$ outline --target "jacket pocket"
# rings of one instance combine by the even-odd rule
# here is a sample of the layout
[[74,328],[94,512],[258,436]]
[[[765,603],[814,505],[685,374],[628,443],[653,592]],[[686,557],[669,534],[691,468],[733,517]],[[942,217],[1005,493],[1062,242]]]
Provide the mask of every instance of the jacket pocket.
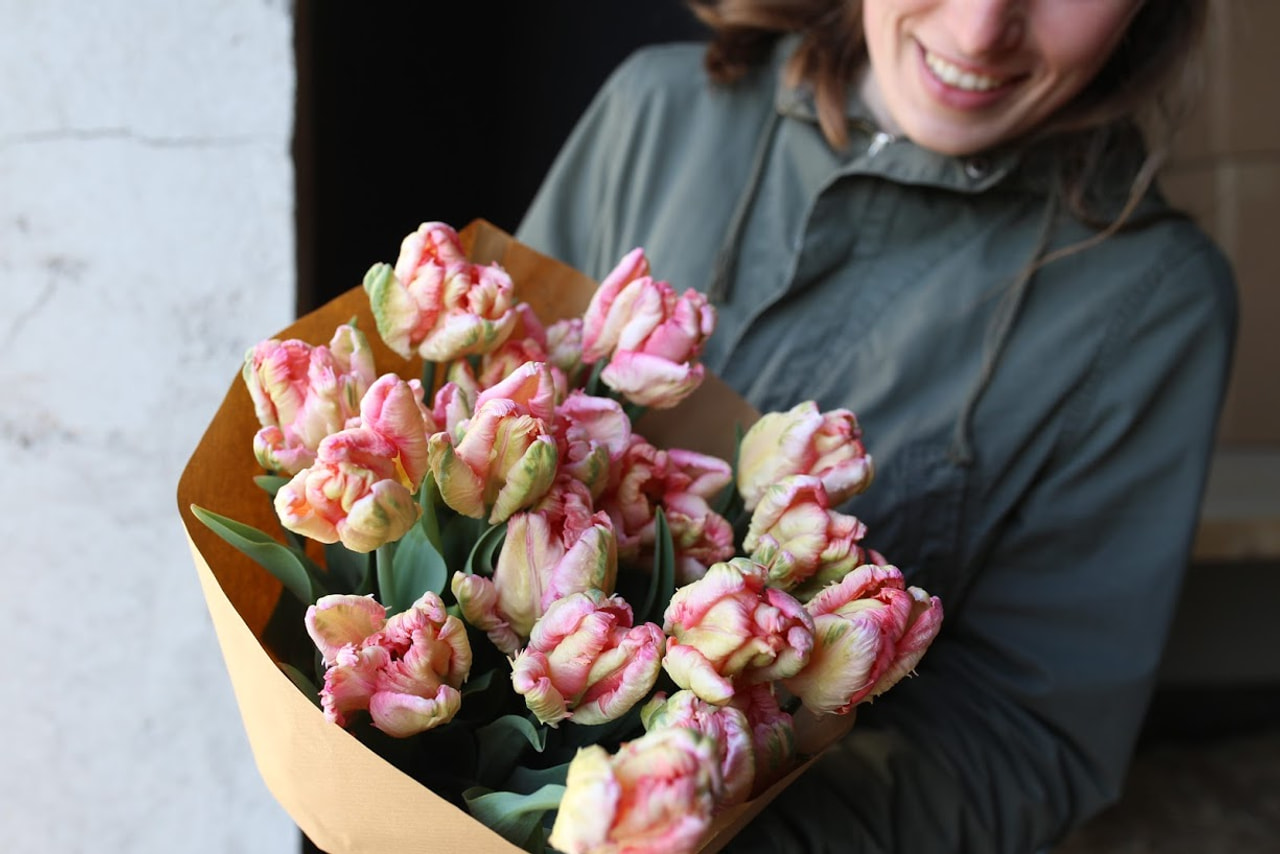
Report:
[[843,509],[856,515],[868,526],[863,544],[879,551],[887,561],[901,569],[910,584],[919,586],[947,601],[947,595],[959,587],[962,508],[969,475],[968,470],[948,459],[946,442],[935,439],[913,441],[882,460],[877,458],[877,477],[866,493],[856,498]]

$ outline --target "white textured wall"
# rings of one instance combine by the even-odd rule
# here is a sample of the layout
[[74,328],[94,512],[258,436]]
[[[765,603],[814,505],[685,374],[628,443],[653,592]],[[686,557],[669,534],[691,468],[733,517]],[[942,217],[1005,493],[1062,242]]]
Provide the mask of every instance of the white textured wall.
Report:
[[278,0],[0,0],[0,642],[4,663],[0,676],[0,850],[7,852],[273,852],[296,851],[298,836],[257,777],[181,531],[173,493],[181,468],[250,344],[289,321],[294,283],[290,143],[294,78],[289,3]]

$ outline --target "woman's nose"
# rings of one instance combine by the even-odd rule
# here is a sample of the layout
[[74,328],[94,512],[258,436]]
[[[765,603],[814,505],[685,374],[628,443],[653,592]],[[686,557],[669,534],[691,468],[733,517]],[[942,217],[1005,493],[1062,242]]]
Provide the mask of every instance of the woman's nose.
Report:
[[1018,46],[1025,32],[1027,8],[1027,0],[950,0],[951,13],[949,22],[956,48],[972,58],[981,58],[1008,52]]

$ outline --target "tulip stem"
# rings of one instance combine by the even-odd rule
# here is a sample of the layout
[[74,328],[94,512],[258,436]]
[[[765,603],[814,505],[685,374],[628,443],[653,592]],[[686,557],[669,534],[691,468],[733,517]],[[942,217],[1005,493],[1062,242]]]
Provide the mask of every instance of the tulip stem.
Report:
[[442,382],[441,370],[443,366],[433,361],[423,360],[421,379],[425,403],[429,406],[438,387]]
[[393,568],[395,543],[385,543],[377,548],[375,556],[376,573],[378,584],[378,599],[384,606],[391,607],[390,599],[393,594],[394,589]]
[[592,369],[584,389],[586,394],[592,396],[600,396],[600,390],[601,382],[600,377],[607,363],[602,359],[592,364]]

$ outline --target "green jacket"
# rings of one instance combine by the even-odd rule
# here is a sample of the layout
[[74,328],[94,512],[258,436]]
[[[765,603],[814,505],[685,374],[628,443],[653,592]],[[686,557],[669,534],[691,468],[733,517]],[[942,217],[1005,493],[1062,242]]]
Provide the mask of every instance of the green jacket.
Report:
[[[868,524],[867,543],[945,603],[944,629],[912,678],[860,711],[852,735],[782,796],[730,847],[735,851],[1031,852],[1050,844],[1118,796],[1150,693],[1189,552],[1233,341],[1236,299],[1229,267],[1207,237],[1181,216],[1118,235],[1020,277],[1044,235],[1050,252],[1094,233],[1064,213],[1047,221],[1046,164],[1036,150],[954,160],[880,133],[851,101],[852,146],[841,155],[819,135],[809,95],[779,82],[784,40],[773,63],[730,88],[714,86],[701,71],[701,46],[681,45],[642,50],[614,73],[569,140],[519,231],[523,240],[599,278],[633,247],[644,246],[658,279],[715,293],[720,319],[704,361],[761,410],[780,410],[807,399],[856,412],[878,471],[874,485],[844,508]],[[1153,194],[1143,213],[1163,205]]]

